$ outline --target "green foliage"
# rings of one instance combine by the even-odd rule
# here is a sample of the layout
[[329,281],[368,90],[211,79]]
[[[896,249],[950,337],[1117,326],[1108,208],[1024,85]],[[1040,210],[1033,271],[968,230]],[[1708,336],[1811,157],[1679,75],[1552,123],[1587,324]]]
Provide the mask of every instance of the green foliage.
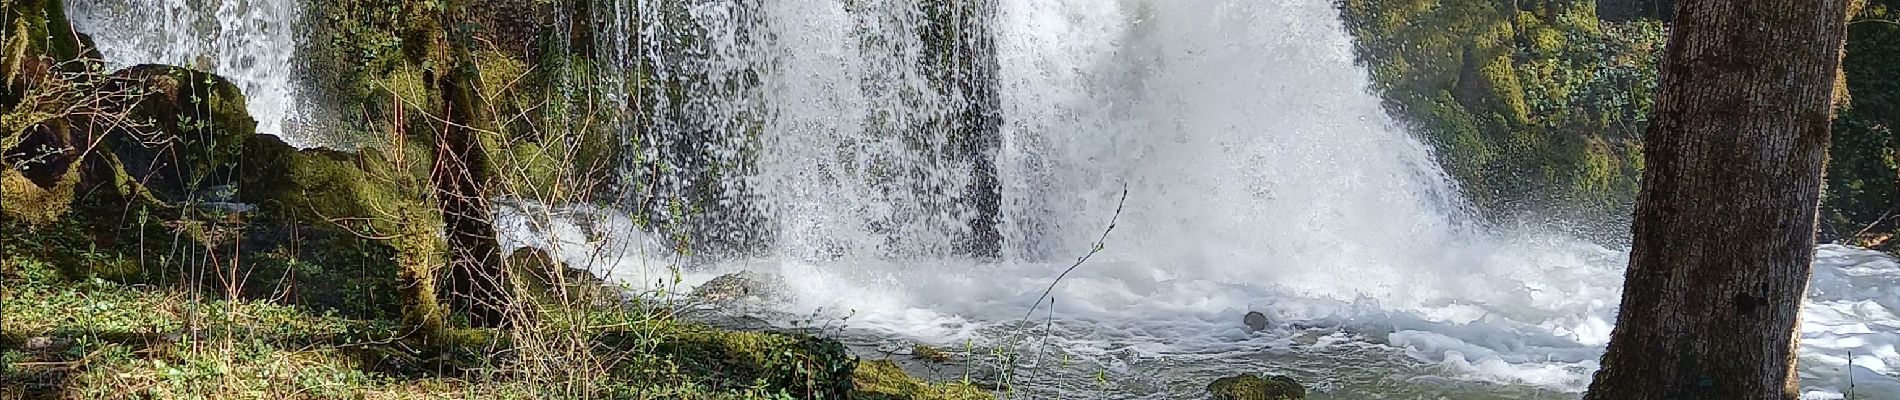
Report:
[[[314,2],[306,17],[312,30],[301,53],[306,55],[306,73],[311,74],[312,90],[327,100],[335,116],[362,116],[371,121],[397,121],[401,104],[419,105],[424,110],[432,110],[430,99],[420,90],[398,90],[399,86],[386,84],[390,75],[413,74],[419,82],[422,70],[432,69],[434,63],[426,62],[442,54],[437,43],[438,37],[435,2],[395,0],[335,0]],[[345,126],[349,129],[372,131],[381,127],[362,126]],[[393,95],[400,95],[400,100],[389,99]]]
[[1900,231],[1900,181],[1900,164],[1896,160],[1900,139],[1893,128],[1900,119],[1900,82],[1893,78],[1900,75],[1900,24],[1890,23],[1900,16],[1892,11],[1890,2],[1876,1],[1867,5],[1850,25],[1844,66],[1848,102],[1835,121],[1823,202],[1823,217],[1833,234],[1858,244],[1873,246],[1885,245],[1894,250],[1892,236]]
[[[1667,39],[1665,25],[1657,20],[1669,4],[1650,0],[1602,2],[1616,14],[1615,20],[1598,20],[1594,1],[1550,0],[1501,3],[1475,0],[1345,0],[1340,4],[1349,28],[1358,39],[1357,49],[1392,111],[1436,148],[1438,160],[1480,208],[1507,217],[1512,211],[1566,212],[1568,216],[1623,215],[1634,199],[1642,169],[1641,140],[1655,105],[1660,53]],[[1888,0],[1869,1],[1850,26],[1844,69],[1849,99],[1835,124],[1822,214],[1832,234],[1863,245],[1882,245],[1900,227],[1900,174],[1894,155],[1900,144],[1891,126],[1900,118],[1900,68],[1900,26]]]
[[[797,398],[812,399],[844,399],[852,390],[851,374],[858,364],[856,358],[848,354],[841,343],[802,335],[759,332],[743,332],[725,331],[689,325],[678,325],[661,332],[654,352],[664,355],[685,372],[687,379],[698,384],[717,389],[742,388],[767,385],[785,390]],[[607,339],[612,342],[626,339]]]

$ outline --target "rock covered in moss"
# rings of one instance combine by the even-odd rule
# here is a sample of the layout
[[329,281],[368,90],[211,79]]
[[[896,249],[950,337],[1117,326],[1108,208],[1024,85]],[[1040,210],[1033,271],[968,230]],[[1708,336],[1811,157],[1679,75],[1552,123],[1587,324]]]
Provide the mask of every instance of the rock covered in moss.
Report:
[[[0,15],[5,15],[4,28],[10,38],[0,45],[5,49],[0,58],[5,82],[13,83],[22,63],[27,62],[26,58],[42,58],[57,62],[83,59],[96,62],[99,58],[98,52],[90,37],[74,30],[60,0],[17,0],[0,3]],[[60,67],[69,71],[91,67],[82,63],[64,63]],[[21,92],[0,92],[0,103],[11,105],[11,96]]]
[[511,252],[504,262],[517,279],[512,280],[537,301],[555,305],[570,306],[574,303],[588,303],[610,307],[622,298],[620,287],[597,277],[587,270],[572,268],[552,257],[543,249],[524,247]]
[[963,383],[928,383],[908,374],[892,360],[867,360],[859,362],[852,375],[855,389],[851,399],[860,400],[981,400],[995,399],[993,395],[977,387]]
[[88,37],[73,31],[59,0],[21,0],[0,3],[0,26],[9,34],[0,44],[0,222],[19,222],[30,228],[52,223],[68,213],[77,193],[85,190],[84,157],[91,145],[90,138],[75,134],[77,125],[111,104],[100,104],[101,91],[91,85],[97,80],[98,57]]
[[[289,145],[275,135],[253,135],[243,147],[245,164],[237,179],[239,200],[256,206],[268,217],[297,221],[356,220],[382,225],[386,228],[398,222],[398,210],[405,208],[427,208],[424,188],[420,187],[421,173],[409,170],[403,162],[384,156],[382,151],[372,148],[360,149],[354,153],[319,148],[299,149]],[[409,221],[423,224],[429,221]]]
[[37,182],[21,172],[10,168],[0,170],[0,204],[5,204],[0,209],[0,219],[21,221],[30,226],[38,226],[48,224],[65,215],[70,209],[75,187],[79,176],[75,168],[67,168],[47,185]]
[[1207,387],[1212,400],[1304,400],[1306,390],[1301,384],[1292,378],[1280,375],[1275,375],[1264,377],[1252,374],[1242,374],[1218,379]]
[[659,379],[682,379],[683,383],[716,390],[742,390],[763,389],[768,393],[781,393],[797,399],[847,399],[853,387],[853,372],[859,363],[839,341],[804,334],[721,330],[701,325],[681,323],[662,328],[655,332],[605,333],[598,343],[607,347],[650,354],[666,361],[671,376]]
[[[235,84],[213,74],[179,67],[160,65],[139,65],[115,72],[105,88],[138,95],[138,102],[131,107],[128,121],[107,137],[113,151],[123,161],[128,173],[138,178],[160,198],[175,201],[186,197],[199,189],[232,184],[247,139],[256,135],[257,122],[248,114],[245,97]],[[113,121],[95,121],[95,124],[111,124]]]

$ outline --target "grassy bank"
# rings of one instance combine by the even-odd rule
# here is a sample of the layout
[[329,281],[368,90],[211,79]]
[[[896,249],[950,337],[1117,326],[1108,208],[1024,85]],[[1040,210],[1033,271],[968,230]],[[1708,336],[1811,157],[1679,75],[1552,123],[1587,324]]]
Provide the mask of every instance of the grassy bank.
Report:
[[404,336],[399,319],[368,317],[349,309],[379,309],[376,303],[345,307],[294,303],[289,293],[222,293],[184,282],[125,283],[100,277],[71,278],[63,262],[14,253],[6,256],[5,296],[0,302],[0,398],[43,399],[188,398],[217,399],[477,399],[605,398],[624,399],[788,399],[844,397],[854,399],[991,399],[987,392],[962,384],[933,384],[917,380],[886,362],[858,360],[833,341],[796,334],[728,331],[669,318],[662,308],[604,302],[565,303],[537,302],[534,321],[500,329],[459,329],[451,342],[428,348]]

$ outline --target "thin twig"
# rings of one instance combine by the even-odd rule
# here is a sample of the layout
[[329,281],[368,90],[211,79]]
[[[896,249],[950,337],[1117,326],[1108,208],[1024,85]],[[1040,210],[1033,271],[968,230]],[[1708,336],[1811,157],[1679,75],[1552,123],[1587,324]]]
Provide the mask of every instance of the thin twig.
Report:
[[1056,285],[1060,283],[1066,276],[1075,270],[1090,258],[1104,249],[1106,239],[1116,226],[1123,209],[1128,193],[1126,186],[1124,186],[1115,211],[1111,218],[1110,222],[1099,239],[1092,244],[1090,251],[1078,258],[1076,262],[1059,275],[1043,292],[1025,315],[1023,321],[1028,321],[1038,307],[1042,304],[1043,300],[1048,298]]
[[1883,19],[1863,19],[1849,22],[1848,25],[1853,25],[1863,23],[1878,23],[1894,25],[1900,25],[1900,21]]
[[1895,208],[1890,208],[1877,218],[1854,234],[1848,237],[1850,241],[1858,238],[1870,231],[1881,224],[1900,216],[1895,216],[1894,212],[1900,209],[1900,207],[1893,207]]

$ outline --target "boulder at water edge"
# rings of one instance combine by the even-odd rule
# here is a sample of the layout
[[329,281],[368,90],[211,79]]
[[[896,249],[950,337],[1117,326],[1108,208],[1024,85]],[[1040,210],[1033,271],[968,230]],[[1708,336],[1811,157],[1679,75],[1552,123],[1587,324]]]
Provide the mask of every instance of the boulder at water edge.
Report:
[[1305,400],[1305,388],[1293,378],[1277,375],[1263,377],[1252,374],[1241,374],[1235,376],[1220,378],[1207,387],[1213,400]]
[[784,280],[776,275],[747,271],[742,271],[717,277],[694,289],[688,297],[713,304],[752,303],[784,300]]
[[[129,116],[138,127],[123,127],[107,137],[111,149],[122,161],[127,173],[138,178],[155,195],[167,201],[180,201],[199,189],[233,184],[246,141],[256,134],[256,121],[247,113],[245,97],[236,85],[216,75],[179,67],[160,65],[138,65],[114,73],[106,89],[138,94],[138,99]],[[112,124],[112,121],[95,121],[96,124]]]

